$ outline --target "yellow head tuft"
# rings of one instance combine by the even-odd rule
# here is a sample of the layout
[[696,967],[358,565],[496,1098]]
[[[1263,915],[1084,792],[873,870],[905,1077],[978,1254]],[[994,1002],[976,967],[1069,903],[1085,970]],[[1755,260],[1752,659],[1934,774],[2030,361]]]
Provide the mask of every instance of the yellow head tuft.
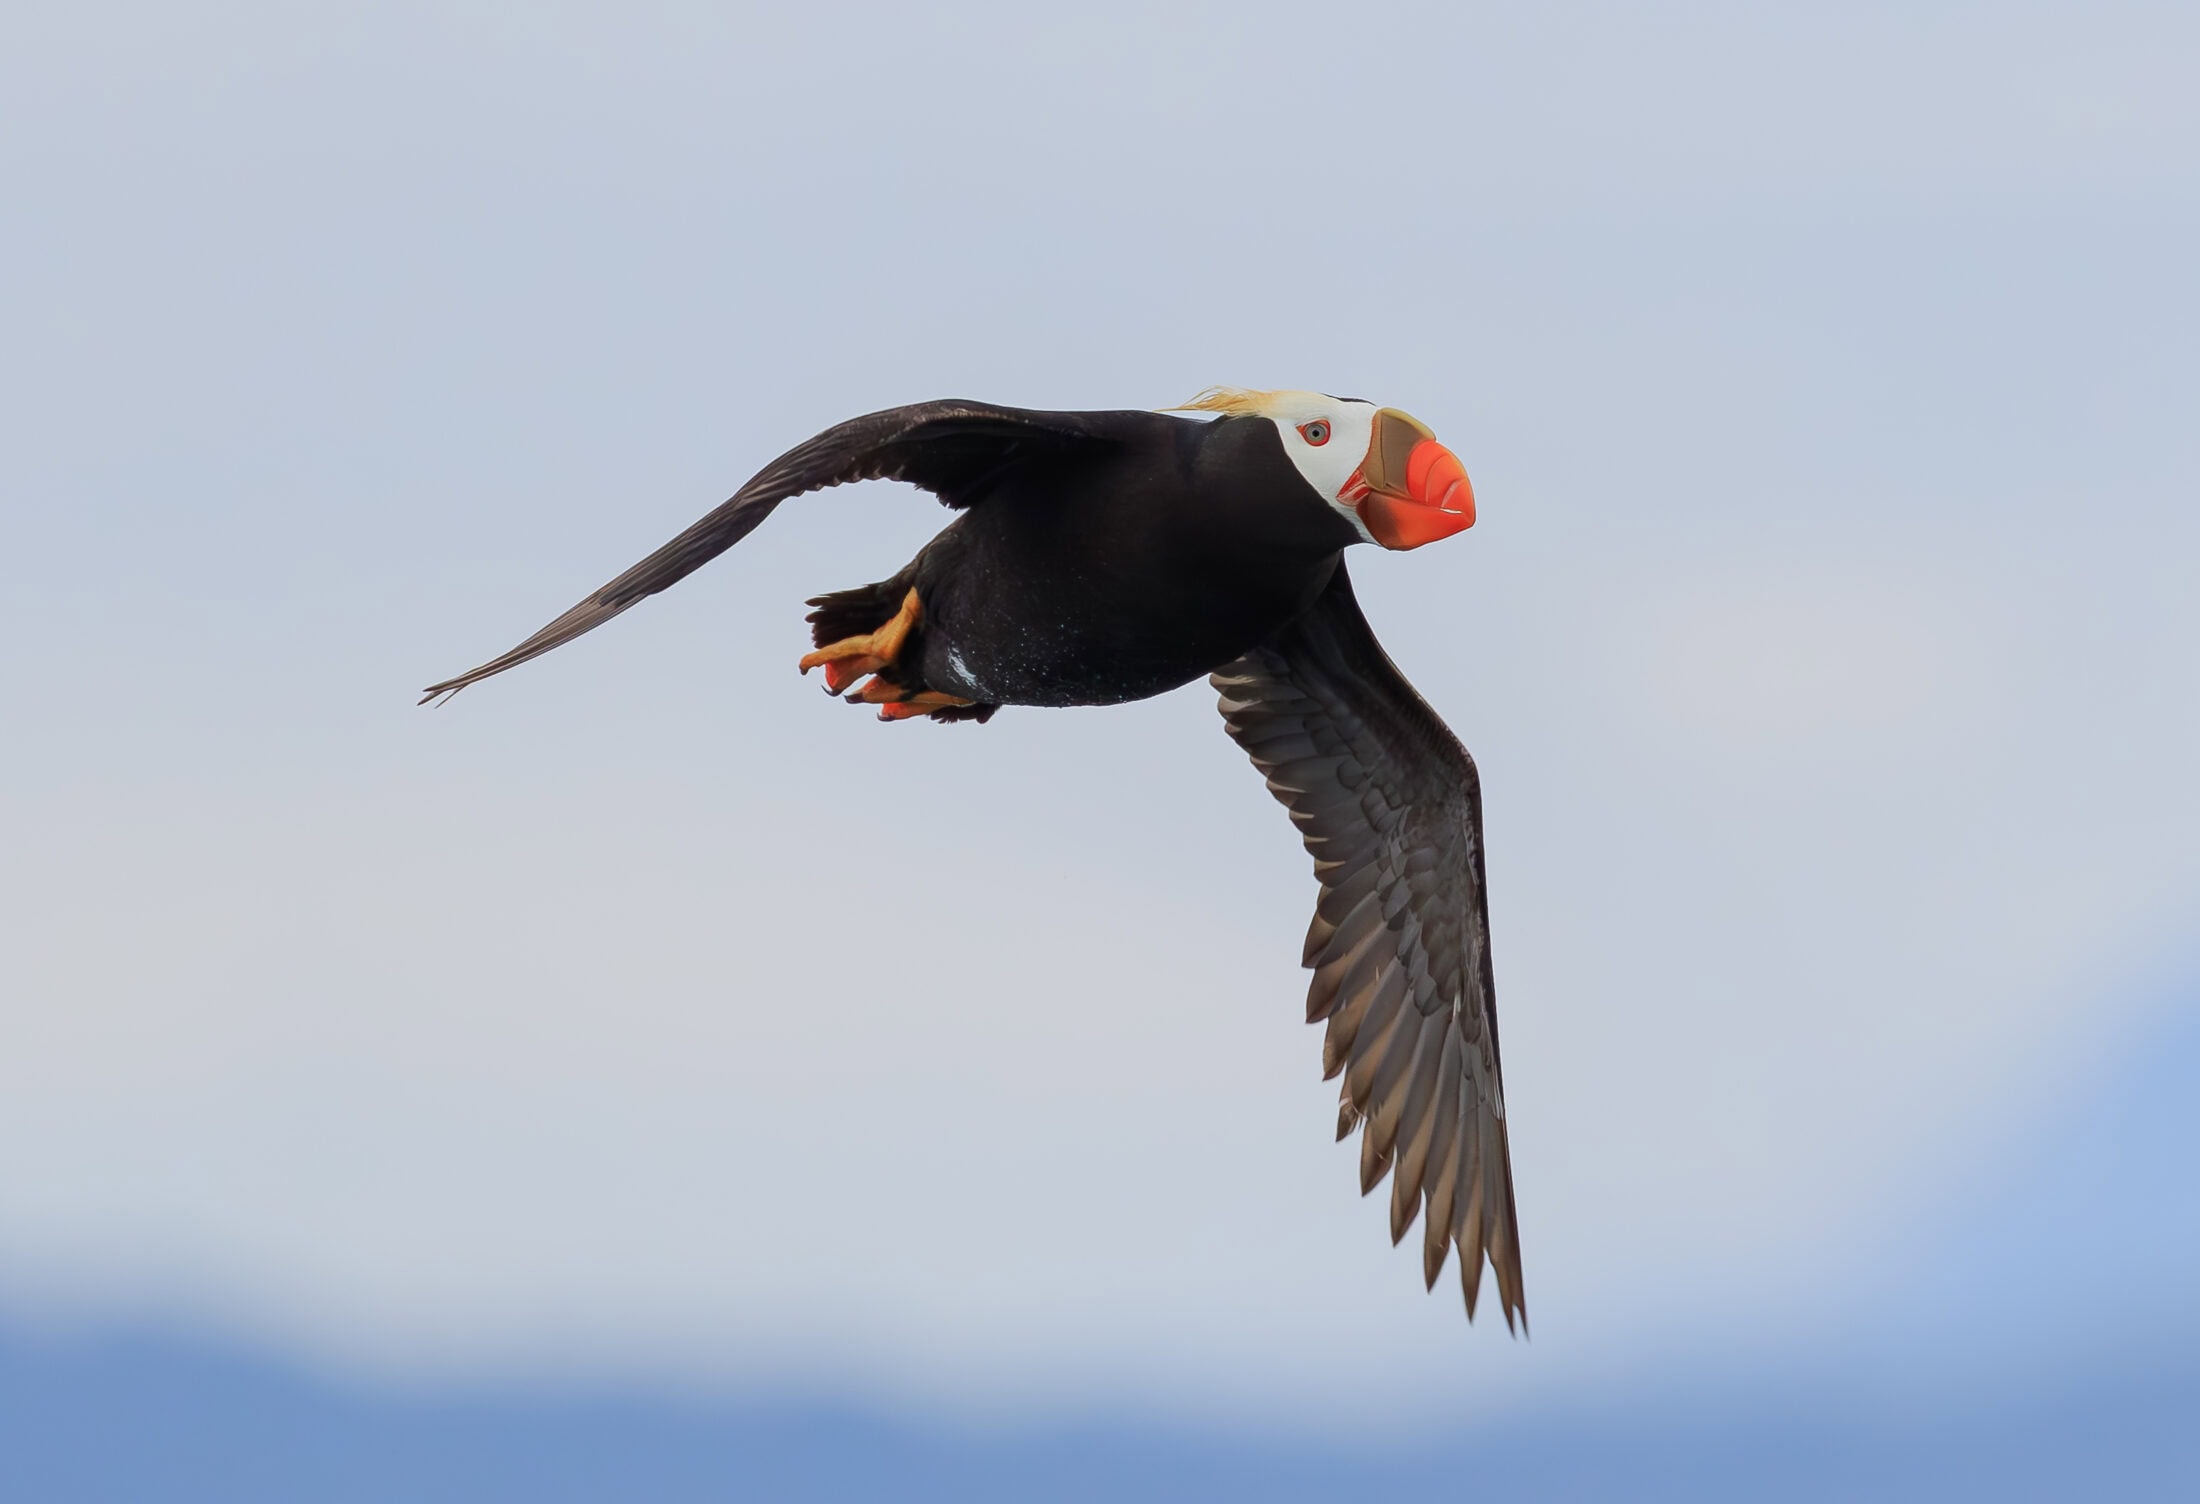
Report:
[[1202,411],[1234,416],[1255,416],[1269,413],[1281,392],[1256,390],[1214,385],[1201,392],[1190,400],[1164,411]]

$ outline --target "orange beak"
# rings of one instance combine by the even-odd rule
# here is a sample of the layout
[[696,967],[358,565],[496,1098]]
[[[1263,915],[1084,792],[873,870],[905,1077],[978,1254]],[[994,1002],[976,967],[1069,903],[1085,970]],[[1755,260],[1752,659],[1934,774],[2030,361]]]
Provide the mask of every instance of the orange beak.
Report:
[[1388,549],[1413,549],[1468,529],[1475,521],[1475,497],[1462,463],[1419,422],[1398,410],[1385,408],[1378,411],[1367,457],[1341,498],[1352,503],[1375,540]]

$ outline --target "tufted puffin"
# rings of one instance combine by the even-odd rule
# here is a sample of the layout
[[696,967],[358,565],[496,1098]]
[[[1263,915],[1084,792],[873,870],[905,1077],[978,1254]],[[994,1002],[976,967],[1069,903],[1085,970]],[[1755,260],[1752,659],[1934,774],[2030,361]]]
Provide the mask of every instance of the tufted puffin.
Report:
[[669,586],[748,535],[786,498],[868,478],[910,481],[958,513],[891,579],[811,599],[812,650],[798,666],[885,720],[986,721],[1002,706],[1099,705],[1141,700],[1209,675],[1227,727],[1297,823],[1321,889],[1301,959],[1313,972],[1306,1017],[1325,1024],[1325,1077],[1342,1076],[1338,1139],[1360,1127],[1363,1195],[1389,1174],[1392,1241],[1422,1218],[1425,1281],[1432,1289],[1454,1242],[1469,1319],[1489,1260],[1509,1329],[1526,1320],[1494,1005],[1478,775],[1470,755],[1384,653],[1358,607],[1342,556],[1356,542],[1412,550],[1472,526],[1475,500],[1462,464],[1424,425],[1397,409],[1310,392],[1215,389],[1169,411],[1047,412],[941,399],[844,421],[773,461],[716,510],[505,654],[425,692],[424,704],[552,650]]

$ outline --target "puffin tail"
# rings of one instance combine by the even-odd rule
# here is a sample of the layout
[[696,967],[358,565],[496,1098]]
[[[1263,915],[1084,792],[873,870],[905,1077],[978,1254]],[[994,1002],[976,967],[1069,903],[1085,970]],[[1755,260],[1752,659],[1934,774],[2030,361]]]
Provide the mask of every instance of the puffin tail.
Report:
[[806,618],[811,625],[814,645],[821,649],[846,639],[874,633],[896,617],[909,591],[908,580],[892,580],[825,594],[806,601],[813,608]]

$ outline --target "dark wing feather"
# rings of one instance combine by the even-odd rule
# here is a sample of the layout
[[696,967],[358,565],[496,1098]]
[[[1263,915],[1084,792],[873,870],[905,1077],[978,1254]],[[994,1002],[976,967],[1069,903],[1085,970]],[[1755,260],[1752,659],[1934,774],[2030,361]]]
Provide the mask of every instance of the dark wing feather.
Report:
[[814,490],[866,479],[908,480],[959,509],[978,503],[1007,468],[1030,459],[1109,442],[1107,413],[1038,412],[951,399],[916,404],[867,415],[836,425],[773,461],[719,507],[508,652],[424,692],[422,703],[440,698],[559,647],[681,579],[747,536],[784,500]]
[[1526,1328],[1520,1254],[1508,1149],[1490,954],[1479,785],[1473,759],[1385,655],[1361,613],[1342,561],[1316,604],[1258,648],[1212,676],[1229,732],[1245,748],[1299,828],[1322,888],[1302,959],[1315,973],[1308,995],[1308,1021],[1326,1021],[1325,1074],[1343,1076],[1338,1137],[1362,1126],[1362,1193],[1392,1175],[1391,1227],[1394,1243],[1421,1216],[1426,1282],[1432,1287],[1455,1243],[1468,1314],[1474,1313],[1485,1257],[1493,1268],[1508,1327]]

